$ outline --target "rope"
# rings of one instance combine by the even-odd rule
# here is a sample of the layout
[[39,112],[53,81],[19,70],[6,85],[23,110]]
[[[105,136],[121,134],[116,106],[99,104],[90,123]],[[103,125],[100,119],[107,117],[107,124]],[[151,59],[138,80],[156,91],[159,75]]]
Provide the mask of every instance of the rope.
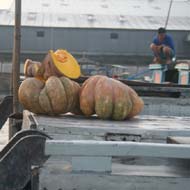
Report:
[[174,0],[171,0],[170,3],[168,12],[167,17],[165,24],[165,30],[167,27],[170,15],[172,5],[173,1]]

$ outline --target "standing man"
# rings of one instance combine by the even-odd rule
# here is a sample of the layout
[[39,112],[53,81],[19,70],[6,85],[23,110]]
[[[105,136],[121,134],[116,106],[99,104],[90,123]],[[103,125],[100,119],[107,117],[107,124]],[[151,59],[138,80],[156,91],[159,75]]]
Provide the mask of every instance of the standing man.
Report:
[[175,56],[175,50],[174,43],[172,37],[168,34],[166,33],[166,29],[161,27],[161,28],[158,29],[158,33],[157,34],[154,38],[150,46],[150,49],[153,51],[154,55],[153,63],[163,63],[170,64]]

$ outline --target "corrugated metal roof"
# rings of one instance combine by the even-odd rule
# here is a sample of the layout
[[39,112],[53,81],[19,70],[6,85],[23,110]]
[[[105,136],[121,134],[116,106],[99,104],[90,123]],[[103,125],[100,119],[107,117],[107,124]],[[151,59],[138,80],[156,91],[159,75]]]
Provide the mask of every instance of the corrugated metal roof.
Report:
[[[166,20],[169,8],[170,0],[100,0],[28,0],[23,0],[22,3],[22,25],[29,26],[59,27],[96,28],[109,28],[132,29],[156,29],[161,26],[165,25]],[[168,29],[175,30],[190,30],[190,0],[173,0],[170,16],[168,24]],[[14,0],[5,0],[10,3],[7,8],[1,9],[1,1],[0,4],[0,18],[1,16],[0,25],[13,25],[14,21]]]

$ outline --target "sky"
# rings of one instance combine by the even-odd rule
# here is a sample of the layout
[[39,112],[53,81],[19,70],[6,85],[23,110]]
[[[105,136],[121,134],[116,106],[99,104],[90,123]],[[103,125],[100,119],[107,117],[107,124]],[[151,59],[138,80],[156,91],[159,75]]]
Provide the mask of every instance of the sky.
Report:
[[8,9],[10,6],[12,2],[12,0],[11,1],[9,0],[0,0],[0,9]]

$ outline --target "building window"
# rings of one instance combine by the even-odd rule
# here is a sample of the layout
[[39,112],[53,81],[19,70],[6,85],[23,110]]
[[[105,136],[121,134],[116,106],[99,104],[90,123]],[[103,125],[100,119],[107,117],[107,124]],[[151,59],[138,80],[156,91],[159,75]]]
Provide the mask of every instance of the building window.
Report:
[[36,33],[37,37],[44,37],[45,36],[45,32],[43,31],[37,31]]
[[110,36],[111,39],[118,39],[119,37],[118,33],[111,33]]

